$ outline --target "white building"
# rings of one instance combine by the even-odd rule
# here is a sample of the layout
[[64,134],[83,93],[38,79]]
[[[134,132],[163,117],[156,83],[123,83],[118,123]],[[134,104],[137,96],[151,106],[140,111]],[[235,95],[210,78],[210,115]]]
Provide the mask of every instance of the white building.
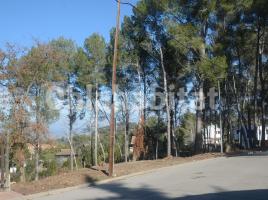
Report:
[[220,143],[221,136],[220,129],[217,125],[211,124],[212,125],[208,125],[203,131],[203,138],[204,144],[210,144],[219,145]]
[[[262,126],[258,126],[257,133],[257,140],[260,141],[262,140]],[[265,130],[265,139],[267,142],[268,138],[268,128],[266,125]]]

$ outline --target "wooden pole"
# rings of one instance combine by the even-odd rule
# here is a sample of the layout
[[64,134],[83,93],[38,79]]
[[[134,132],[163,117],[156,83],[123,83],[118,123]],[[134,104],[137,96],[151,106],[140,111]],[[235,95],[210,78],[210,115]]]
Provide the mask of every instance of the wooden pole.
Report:
[[114,149],[115,129],[115,108],[114,101],[116,86],[116,71],[117,59],[118,47],[118,43],[120,20],[120,0],[118,0],[117,3],[117,11],[116,28],[114,46],[114,51],[113,64],[112,83],[112,89],[111,108],[111,112],[110,127],[110,131],[109,150],[109,176],[113,176],[114,174]]

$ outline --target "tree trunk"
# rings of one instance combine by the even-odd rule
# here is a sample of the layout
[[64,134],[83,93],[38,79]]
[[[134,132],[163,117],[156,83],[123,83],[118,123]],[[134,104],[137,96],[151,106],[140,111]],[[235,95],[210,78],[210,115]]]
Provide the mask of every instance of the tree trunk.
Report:
[[[40,135],[39,131],[37,131],[35,137],[36,135],[34,147],[35,155],[35,181],[38,181],[39,179],[39,133]],[[35,95],[36,103],[36,111],[35,115],[36,119],[36,123],[39,127],[40,121],[40,102],[38,98],[39,98],[40,94],[40,90],[38,87],[35,94],[36,96]]]
[[[143,69],[143,114],[144,124],[146,121],[147,116],[146,109],[146,97],[147,95],[146,92],[147,94],[146,89],[146,74],[144,70],[144,67]],[[145,129],[145,126],[144,127]]]
[[35,145],[35,181],[38,181],[39,179],[39,153],[40,147],[39,140],[39,136],[36,137],[38,137],[37,139],[37,143]]
[[156,161],[158,158],[158,149],[159,143],[160,129],[160,116],[161,112],[160,114],[161,111],[159,110],[155,111],[157,112],[157,123],[158,121],[157,125],[157,129],[156,142],[155,157]]
[[247,136],[247,132],[246,127],[242,119],[242,116],[240,116],[240,121],[242,129],[241,132],[245,145],[245,149],[248,149],[249,148]]
[[92,143],[94,143],[93,138],[93,136],[91,132],[90,139],[90,149],[91,157],[90,155],[91,160],[91,164],[93,167],[94,163],[94,147],[93,149],[94,144]]
[[103,161],[105,164],[106,158],[104,148],[99,136],[98,134],[98,138],[102,152],[103,156]]
[[95,148],[94,155],[94,162],[95,166],[98,166],[98,83],[96,83],[95,99],[95,146],[94,150]]
[[176,99],[174,99],[175,103],[174,101],[174,127],[177,127],[178,123],[178,116],[177,118],[178,110],[178,100]]
[[70,125],[69,135],[70,141],[70,151],[71,149],[70,154],[70,163],[71,171],[73,171],[74,167],[74,154],[72,148],[73,150],[73,140],[72,129],[72,125]]
[[156,143],[155,156],[156,161],[158,158],[158,140],[157,138]]
[[[202,136],[202,110],[197,108],[196,111],[196,123],[195,144],[194,149],[196,154],[197,153],[201,153],[202,151],[202,143],[203,145]],[[207,31],[208,25],[207,27],[207,22],[203,22],[201,33],[201,36],[203,41],[200,48],[200,60],[201,60],[205,59],[206,55],[206,39]],[[199,103],[202,104],[203,104],[203,99],[200,97],[203,97],[203,80],[198,80],[198,86],[197,90],[199,94],[198,96],[199,98]],[[200,108],[202,108],[204,106],[200,105]],[[198,106],[197,104],[196,106]]]
[[172,149],[171,154],[176,157],[177,157],[177,143],[175,133],[175,113],[176,115],[175,110],[175,99],[174,97],[175,93],[170,91],[169,94],[169,99],[170,115],[170,120],[171,134],[172,138],[171,136],[171,147]]
[[74,155],[72,150],[73,142],[73,137],[72,133],[73,125],[73,110],[72,106],[71,91],[71,87],[69,84],[68,89],[68,97],[69,103],[68,101],[69,105],[69,136],[70,150],[71,148],[70,155],[70,166],[72,172],[74,168]]
[[[93,133],[94,121],[93,117],[96,117],[90,114],[90,118],[89,122],[90,121],[89,125],[90,139],[90,163],[92,167],[94,164],[94,144]],[[92,100],[91,102],[90,111],[91,113],[95,113],[94,110],[94,105]]]
[[207,126],[206,114],[206,110],[205,109],[202,116],[202,120],[204,124],[202,128],[203,129],[202,140],[203,152],[206,152],[207,151],[208,143],[208,133],[206,128]]
[[70,150],[71,150],[70,154],[73,160],[72,162],[75,163],[76,169],[77,170],[78,170],[78,166],[77,163],[74,149],[73,144],[73,140],[72,142],[68,136],[68,141],[70,146]]
[[1,139],[0,143],[1,141],[0,145],[1,143],[1,177],[0,188],[3,188],[4,186],[4,180],[5,166],[4,161],[5,163],[5,156],[4,158],[5,154],[5,146],[3,141]]
[[166,108],[167,120],[167,156],[171,156],[171,126],[170,111],[169,100],[168,93],[167,76],[164,64],[163,56],[162,47],[160,47],[160,51],[161,65],[163,74],[164,82],[165,101]]
[[247,115],[248,119],[247,118],[248,122],[248,127],[249,137],[250,135],[249,142],[252,149],[254,147],[253,134],[251,122],[251,108],[249,105],[247,111],[248,111]]
[[20,182],[24,183],[26,181],[25,174],[25,167],[24,166],[20,166]]
[[128,162],[128,144],[129,128],[129,113],[128,106],[127,95],[123,95],[126,97],[124,97],[125,107],[125,136],[124,134],[125,138],[125,162]]
[[10,159],[9,161],[10,151],[10,134],[8,130],[6,136],[5,152],[5,186],[4,184],[5,190],[9,191],[10,189],[10,172],[9,163]]
[[139,160],[143,158],[144,158],[145,151],[144,144],[145,123],[144,116],[144,110],[145,112],[144,105],[144,99],[145,99],[142,86],[141,74],[140,70],[141,70],[139,65],[137,63],[137,69],[139,81],[139,123],[135,133],[136,138],[133,147],[133,161]]
[[265,82],[263,77],[262,60],[262,56],[260,53],[259,58],[259,71],[261,90],[261,118],[262,132],[261,143],[261,147],[264,148],[265,146],[265,133],[266,135],[265,131],[266,127],[265,126],[265,92],[266,94],[265,88],[265,84],[264,86]]
[[[202,106],[201,104],[199,109],[197,103],[202,104],[203,104],[202,99],[200,99],[196,101],[196,113],[195,134],[195,140],[194,149],[195,153],[201,153],[202,151],[202,119],[202,111],[200,110]],[[202,82],[198,88],[197,87],[199,94],[199,99],[203,94],[203,85]]]
[[241,126],[240,131],[242,137],[243,137],[245,145],[245,148],[248,149],[247,130],[243,120],[244,116],[240,103],[240,101],[238,99],[238,95],[236,87],[236,85],[234,77],[233,78],[233,85],[236,102],[236,108],[238,115],[238,122],[239,122]]
[[259,64],[259,52],[260,36],[260,27],[259,25],[257,29],[257,33],[256,50],[256,61],[255,68],[254,85],[254,92],[253,90],[254,96],[254,105],[254,136],[255,140],[254,145],[255,146],[257,142],[256,140],[257,136],[258,125],[257,120],[257,88],[258,84]]
[[39,179],[39,143],[38,141],[35,147],[35,181],[38,181]]
[[[214,139],[214,145],[216,151],[217,148],[216,137],[217,129],[217,125],[215,122],[214,131],[215,132]],[[216,117],[216,110],[215,112],[215,119]],[[220,141],[219,140],[219,142],[220,142]]]
[[142,90],[142,83],[141,76],[140,67],[138,64],[138,70],[137,68],[139,83],[139,87],[140,85],[139,92],[139,118],[140,122],[144,120],[141,119],[144,118],[144,94]]

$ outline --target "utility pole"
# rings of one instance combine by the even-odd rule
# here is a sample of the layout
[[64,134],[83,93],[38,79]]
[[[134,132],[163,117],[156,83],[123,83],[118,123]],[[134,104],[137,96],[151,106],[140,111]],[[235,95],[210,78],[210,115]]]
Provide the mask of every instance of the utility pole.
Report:
[[112,89],[111,108],[111,112],[110,127],[110,131],[109,150],[109,176],[113,176],[114,164],[114,150],[115,130],[115,105],[114,105],[116,85],[116,73],[117,57],[118,47],[118,43],[120,20],[120,0],[118,0],[117,3],[117,11],[116,28],[114,46],[114,52],[113,63],[112,82]]
[[221,154],[223,154],[223,139],[222,126],[221,111],[221,98],[220,83],[218,79],[218,84],[219,98],[219,111],[220,125],[220,138],[221,136],[220,140],[221,150]]

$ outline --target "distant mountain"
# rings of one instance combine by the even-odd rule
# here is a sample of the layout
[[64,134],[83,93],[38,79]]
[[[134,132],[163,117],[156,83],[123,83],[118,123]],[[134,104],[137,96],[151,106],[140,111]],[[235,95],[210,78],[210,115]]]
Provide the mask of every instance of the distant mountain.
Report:
[[[116,126],[117,132],[124,132],[125,130],[125,124],[123,123],[117,123]],[[105,127],[100,127],[99,129],[99,133],[106,133],[110,131],[110,126],[103,126]],[[137,125],[137,123],[130,123],[129,126],[129,130],[130,132],[134,130]]]

